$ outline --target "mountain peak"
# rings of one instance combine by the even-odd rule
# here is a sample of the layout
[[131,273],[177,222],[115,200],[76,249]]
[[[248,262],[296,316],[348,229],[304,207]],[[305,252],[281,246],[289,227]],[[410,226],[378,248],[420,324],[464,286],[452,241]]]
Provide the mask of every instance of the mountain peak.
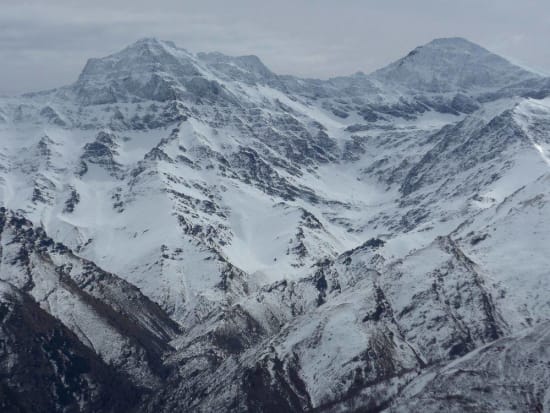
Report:
[[474,43],[467,39],[462,37],[448,37],[446,38],[437,38],[426,44],[425,46],[451,47],[474,48],[486,50],[479,46],[478,44]]
[[430,93],[461,92],[469,92],[479,89],[500,88],[538,76],[509,62],[505,59],[466,39],[458,37],[435,39],[425,45],[417,47],[404,57],[372,74],[374,79],[384,84]]
[[125,50],[132,49],[137,49],[146,47],[147,48],[166,48],[166,47],[174,49],[178,49],[176,45],[172,41],[160,40],[155,37],[146,37],[139,39],[135,42],[126,48]]
[[224,80],[245,82],[250,84],[276,82],[278,77],[267,68],[257,56],[249,55],[233,57],[218,53],[201,53],[194,55],[170,42],[151,37],[146,37],[139,40],[118,52],[102,58],[89,59],[74,87],[80,102],[86,104],[99,104],[146,99],[165,101],[184,94],[190,94],[201,100],[208,95],[219,95],[219,86],[213,78],[219,78]]
[[261,60],[257,55],[230,56],[217,52],[200,53],[196,56],[209,67],[221,75],[230,79],[244,81],[250,83],[260,82],[276,78],[276,76]]
[[418,47],[412,51],[409,55],[429,50],[436,52],[441,52],[454,55],[455,58],[462,58],[465,56],[472,55],[480,57],[491,55],[495,56],[488,50],[481,46],[462,37],[451,37],[447,38],[437,38],[424,45]]
[[194,57],[184,49],[177,48],[173,42],[159,40],[155,38],[143,38],[130,45],[118,52],[105,57],[89,59],[76,83],[75,88],[80,100],[85,104],[111,103],[121,100],[130,100],[136,97],[157,100],[165,100],[174,96],[174,84],[201,74]]
[[[162,42],[155,37],[143,37],[134,42],[133,45],[142,45],[159,44]],[[130,47],[132,46],[131,44]]]

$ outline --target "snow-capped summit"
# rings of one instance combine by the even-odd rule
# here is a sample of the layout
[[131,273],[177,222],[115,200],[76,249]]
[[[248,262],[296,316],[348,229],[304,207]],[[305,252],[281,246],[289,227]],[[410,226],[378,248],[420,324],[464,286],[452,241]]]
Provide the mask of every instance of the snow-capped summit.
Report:
[[242,82],[246,84],[279,84],[277,75],[270,71],[257,56],[252,55],[232,57],[219,53],[200,53],[196,55],[176,46],[173,42],[157,40],[156,38],[144,38],[127,47],[121,51],[106,57],[89,59],[73,88],[79,102],[86,105],[147,100],[159,101],[196,99],[207,101],[229,99],[222,89],[221,82]]
[[277,77],[257,56],[253,55],[237,56],[238,57],[228,56],[218,52],[200,53],[196,56],[210,68],[229,80],[237,80],[252,84],[259,82],[274,81]]
[[435,93],[448,92],[464,92],[503,87],[529,79],[539,77],[511,63],[505,59],[463,38],[440,38],[413,50],[406,56],[384,68],[373,73],[372,77],[385,84],[399,86],[418,91]]
[[138,73],[143,71],[152,70],[160,71],[162,69],[167,71],[182,60],[193,58],[188,52],[181,48],[177,48],[173,42],[167,41],[161,41],[155,38],[143,38],[128,46],[122,50],[106,57],[89,59],[80,76],[79,81],[83,81],[90,77],[102,75],[108,76],[119,71],[126,71],[126,73]]
[[[370,101],[393,105],[404,99],[407,105],[391,112],[411,115],[421,112],[426,105],[437,110],[457,113],[470,111],[477,106],[462,95],[458,97],[459,102],[451,101],[456,94],[479,95],[539,77],[515,65],[481,47],[462,38],[437,39],[414,50],[398,61],[369,75],[359,74],[322,81],[303,80],[288,76],[280,77],[272,72],[257,56],[228,56],[218,52],[193,54],[168,41],[163,41],[152,38],[143,38],[119,52],[106,57],[89,59],[73,89],[79,102],[86,105],[145,100],[165,101],[177,99],[184,100],[194,97],[202,101],[231,100],[223,86],[224,82],[241,82],[248,85],[266,85],[281,91],[315,96],[342,97],[356,96]],[[438,95],[451,94],[451,98],[443,97],[443,101],[417,102],[415,95],[426,94]],[[369,113],[381,108],[368,108]],[[336,109],[335,113],[341,113],[341,109]]]
[[[0,378],[0,406],[4,388],[19,411],[37,403],[24,385],[30,366],[45,365],[30,391],[51,411],[248,412],[418,411],[426,399],[439,411],[550,411],[548,349],[550,241],[550,83],[463,39],[437,39],[372,75],[360,73],[326,80],[304,79],[274,74],[255,56],[230,57],[220,53],[194,54],[165,41],[147,37],[110,56],[90,60],[75,84],[52,91],[0,100],[0,344],[0,365],[8,359],[8,374]],[[124,376],[113,395],[111,382]]]
[[138,41],[119,52],[103,58],[95,58],[88,60],[74,87],[80,102],[84,104],[95,104],[112,103],[118,101],[130,101],[135,98],[162,101],[173,99],[185,90],[184,83],[202,75],[201,71],[192,55],[183,49],[178,48],[171,42],[162,41],[152,38],[146,38]]

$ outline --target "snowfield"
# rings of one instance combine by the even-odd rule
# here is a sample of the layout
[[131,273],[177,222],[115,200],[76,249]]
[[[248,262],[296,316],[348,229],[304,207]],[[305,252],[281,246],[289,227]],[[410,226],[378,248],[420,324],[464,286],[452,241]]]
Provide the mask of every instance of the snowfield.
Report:
[[[39,402],[56,411],[399,412],[433,411],[466,412],[550,412],[548,346],[550,302],[550,82],[466,40],[437,39],[377,72],[325,80],[302,79],[274,74],[255,56],[230,57],[219,53],[194,54],[165,41],[145,38],[108,57],[90,59],[76,82],[60,89],[0,99],[0,337],[0,363],[12,376],[1,378],[0,404],[17,412]],[[42,373],[32,382],[15,366],[33,364],[27,352],[35,353]],[[120,393],[112,392],[111,376],[119,379]]]

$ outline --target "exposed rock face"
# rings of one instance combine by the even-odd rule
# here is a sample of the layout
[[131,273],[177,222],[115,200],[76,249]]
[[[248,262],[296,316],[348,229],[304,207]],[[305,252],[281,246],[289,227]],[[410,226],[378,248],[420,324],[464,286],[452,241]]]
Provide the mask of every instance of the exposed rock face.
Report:
[[76,83],[58,90],[0,100],[0,359],[0,405],[3,411],[26,411],[39,404],[45,411],[242,412],[521,411],[550,412],[546,345],[550,309],[549,246],[550,240],[550,107],[548,82],[463,39],[437,39],[380,71],[321,81],[274,74],[255,56],[232,57],[214,53],[196,55],[165,41],[144,39],[106,58],[90,59]]
[[[133,378],[138,385],[153,386],[157,379],[166,373],[161,361],[164,354],[172,349],[168,343],[179,331],[178,326],[163,313],[160,308],[141,294],[137,288],[113,275],[103,271],[90,262],[78,258],[66,247],[49,239],[41,228],[34,229],[31,222],[2,208],[0,212],[2,279],[30,295],[52,315],[61,321],[100,356]],[[145,370],[150,377],[142,376]]]
[[504,338],[474,351],[466,357],[440,369],[432,369],[416,380],[420,385],[413,384],[406,388],[399,400],[393,407],[398,411],[415,411],[419,409],[426,411],[473,412],[501,410],[543,412],[548,410],[547,405],[550,376],[548,355],[549,335],[548,324],[544,323],[536,328],[527,330],[515,336]]
[[2,345],[0,352],[0,364],[2,368],[2,385],[0,389],[0,405],[5,412],[21,412],[34,410],[68,412],[74,411],[91,412],[103,411],[108,412],[133,411],[139,404],[138,390],[131,385],[128,379],[111,367],[107,366],[94,351],[81,343],[75,334],[55,318],[42,309],[29,295],[18,290],[6,282],[0,282],[0,338]]

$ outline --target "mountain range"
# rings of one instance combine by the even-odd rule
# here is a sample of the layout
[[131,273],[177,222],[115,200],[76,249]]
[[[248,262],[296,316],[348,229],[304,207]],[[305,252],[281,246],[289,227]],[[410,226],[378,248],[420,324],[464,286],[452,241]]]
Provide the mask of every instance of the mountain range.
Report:
[[189,52],[168,41],[145,38],[112,55],[89,60],[75,83],[53,90],[0,99],[0,405],[3,411],[115,412],[442,412],[550,412],[550,79],[517,66],[479,46],[461,38],[436,39],[376,72],[321,80],[274,74],[258,57]]

